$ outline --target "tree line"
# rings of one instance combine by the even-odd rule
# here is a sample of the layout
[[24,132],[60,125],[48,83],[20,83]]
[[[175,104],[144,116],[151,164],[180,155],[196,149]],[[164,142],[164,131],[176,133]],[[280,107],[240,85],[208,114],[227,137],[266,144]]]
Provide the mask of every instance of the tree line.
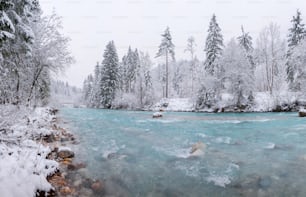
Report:
[[202,63],[195,54],[196,42],[192,36],[187,39],[186,53],[190,54],[190,59],[176,61],[175,54],[175,47],[173,43],[169,27],[163,32],[161,43],[158,48],[155,58],[159,58],[163,62],[154,67],[148,54],[129,48],[126,55],[120,61],[113,41],[109,42],[105,50],[102,63],[98,63],[93,75],[89,75],[84,82],[84,100],[88,106],[99,108],[143,108],[152,104],[162,98],[173,98],[186,97],[193,98],[197,109],[209,108],[219,105],[225,95],[232,97],[230,105],[247,107],[252,105],[257,94],[263,92],[276,97],[283,92],[294,93],[304,97],[306,92],[305,84],[306,80],[306,30],[302,21],[301,12],[297,10],[296,15],[292,17],[291,26],[288,31],[287,40],[281,38],[279,25],[272,23],[263,28],[255,42],[250,34],[242,26],[240,35],[231,39],[225,46],[221,28],[217,22],[217,18],[214,14],[210,21],[204,49],[205,59]]
[[49,16],[44,17],[38,0],[0,0],[0,77],[1,81],[0,86],[0,104],[4,104],[29,105],[33,106],[38,105],[44,105],[48,103],[50,95],[50,84],[52,74],[64,71],[65,67],[73,63],[73,59],[68,50],[68,45],[69,39],[61,34],[61,19],[54,13]]

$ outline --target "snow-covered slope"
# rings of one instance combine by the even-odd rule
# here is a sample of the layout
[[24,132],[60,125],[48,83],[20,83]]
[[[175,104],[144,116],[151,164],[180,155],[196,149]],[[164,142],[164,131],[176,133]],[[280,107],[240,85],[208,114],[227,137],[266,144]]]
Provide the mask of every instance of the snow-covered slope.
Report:
[[34,111],[29,112],[27,108],[23,108],[19,109],[15,106],[0,106],[0,188],[0,194],[4,197],[15,197],[19,196],[28,197],[34,197],[37,190],[46,191],[50,190],[52,187],[46,178],[50,174],[54,173],[58,166],[58,163],[52,160],[46,159],[47,155],[51,151],[49,147],[45,146],[38,142],[39,136],[44,136],[49,134],[52,132],[48,128],[53,117],[46,108],[39,108]]

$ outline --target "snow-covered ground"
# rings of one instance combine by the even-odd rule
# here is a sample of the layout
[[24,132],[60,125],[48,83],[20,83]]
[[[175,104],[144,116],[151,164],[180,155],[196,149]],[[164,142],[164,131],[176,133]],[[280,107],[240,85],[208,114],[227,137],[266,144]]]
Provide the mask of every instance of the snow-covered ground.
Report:
[[161,110],[164,111],[194,111],[195,108],[193,99],[187,98],[171,98],[167,99],[166,98],[162,99],[150,108],[152,109],[150,110],[157,111]]
[[[281,106],[282,111],[286,111],[286,108],[291,107],[297,102],[302,106],[296,106],[297,110],[301,107],[306,104],[306,98],[299,94],[290,92],[284,92],[277,94],[272,95],[267,92],[255,92],[254,95],[254,103],[248,108],[244,110],[247,112],[268,112],[277,109],[277,106]],[[225,93],[227,94],[222,94],[222,99],[212,108],[206,108],[198,110],[196,108],[196,100],[189,98],[174,98],[162,99],[151,107],[150,106],[150,110],[155,111],[183,111],[188,112],[195,111],[208,112],[212,112],[216,109],[226,108],[226,111],[235,111],[233,103],[233,95]]]
[[49,147],[43,145],[39,139],[43,136],[51,134],[52,131],[50,126],[53,116],[48,113],[49,108],[38,108],[33,111],[31,111],[27,108],[20,107],[19,109],[15,106],[0,106],[0,186],[0,195],[4,197],[15,197],[19,196],[26,197],[34,197],[36,190],[47,191],[52,188],[51,184],[47,181],[46,177],[55,172],[58,167],[58,163],[53,160],[46,159],[47,156],[51,151]]

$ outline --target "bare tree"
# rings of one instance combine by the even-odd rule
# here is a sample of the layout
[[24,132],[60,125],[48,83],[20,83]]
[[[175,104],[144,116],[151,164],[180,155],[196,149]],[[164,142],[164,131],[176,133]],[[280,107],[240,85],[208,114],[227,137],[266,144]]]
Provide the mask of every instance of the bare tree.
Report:
[[274,23],[270,23],[270,25],[264,28],[261,32],[257,41],[257,46],[259,63],[263,65],[265,70],[265,79],[266,81],[265,86],[265,90],[270,92],[271,95],[275,86],[275,78],[278,77],[280,72],[283,67],[282,62],[284,58],[284,51],[285,51],[284,47],[280,38],[280,29],[278,25]]
[[194,79],[195,63],[195,49],[196,45],[195,40],[193,36],[192,36],[188,38],[187,42],[187,46],[185,50],[185,52],[189,52],[191,57],[190,71],[191,73],[191,92],[193,96],[194,88]]

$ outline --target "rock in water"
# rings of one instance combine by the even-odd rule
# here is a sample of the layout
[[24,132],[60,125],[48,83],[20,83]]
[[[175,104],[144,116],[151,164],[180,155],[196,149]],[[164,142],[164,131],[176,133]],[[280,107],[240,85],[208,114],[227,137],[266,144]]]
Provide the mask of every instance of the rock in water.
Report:
[[93,183],[92,182],[91,188],[93,191],[98,192],[102,192],[104,188],[104,186],[101,181],[98,180],[96,181]]
[[193,144],[190,152],[190,156],[199,156],[204,155],[204,152],[206,148],[206,144],[205,144],[202,142],[198,142],[194,144]]
[[163,117],[162,113],[160,112],[156,112],[152,114],[154,115],[151,117],[155,118],[159,118]]
[[299,112],[299,117],[306,117],[306,110],[305,109],[301,109]]
[[[70,163],[67,165],[67,169],[70,170],[78,170],[82,168],[85,168],[86,166],[86,164],[84,163]],[[67,160],[66,158],[65,160]]]
[[58,157],[63,158],[61,159],[70,158],[74,157],[74,152],[70,150],[66,149],[62,150],[59,150],[58,153]]
[[72,191],[69,187],[65,186],[66,187],[62,187],[60,190],[60,193],[64,195],[69,195],[73,192]]

